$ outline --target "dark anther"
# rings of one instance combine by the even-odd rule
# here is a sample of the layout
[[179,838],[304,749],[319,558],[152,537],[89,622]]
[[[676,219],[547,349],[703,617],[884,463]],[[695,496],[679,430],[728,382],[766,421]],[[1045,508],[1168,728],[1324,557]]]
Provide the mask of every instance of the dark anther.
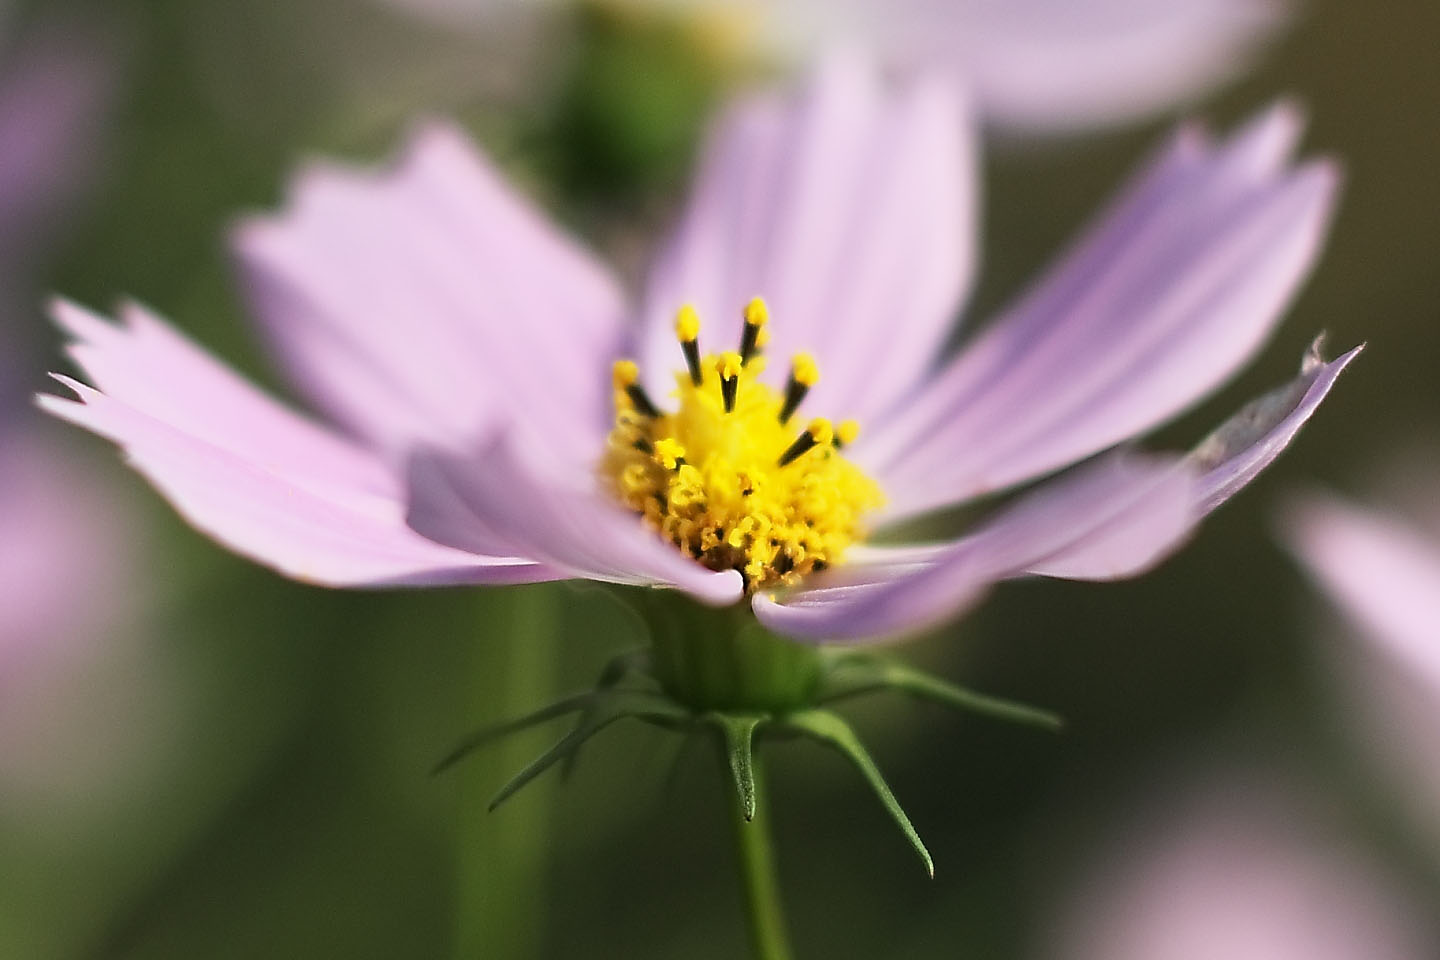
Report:
[[625,388],[627,394],[637,411],[648,418],[657,418],[661,416],[661,412],[650,399],[642,386],[637,383],[632,383]]
[[809,386],[798,381],[792,372],[791,376],[787,384],[785,400],[779,415],[779,421],[782,425],[788,423],[808,393]]
[[779,465],[783,467],[788,465],[805,453],[815,447],[817,442],[813,434],[808,429],[799,435],[796,439],[784,452],[779,460]]
[[743,329],[740,351],[741,361],[747,363],[756,352],[757,348],[760,325],[746,322]]
[[698,338],[681,342],[682,349],[693,385],[699,387],[702,383],[703,379],[699,355]]

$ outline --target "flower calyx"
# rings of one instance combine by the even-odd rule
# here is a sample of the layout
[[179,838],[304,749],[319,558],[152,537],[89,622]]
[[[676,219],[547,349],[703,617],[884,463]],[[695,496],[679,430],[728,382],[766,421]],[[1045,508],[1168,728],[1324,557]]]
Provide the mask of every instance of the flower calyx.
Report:
[[595,735],[618,720],[633,719],[688,737],[697,734],[710,738],[721,752],[745,819],[754,820],[759,804],[755,753],[766,740],[804,738],[836,751],[853,765],[921,860],[929,877],[935,875],[932,857],[855,730],[833,707],[852,698],[876,692],[898,693],[951,708],[1050,731],[1059,731],[1063,722],[1052,713],[1026,705],[981,694],[885,656],[847,651],[832,655],[822,651],[820,679],[808,704],[786,709],[697,709],[672,697],[657,678],[652,650],[627,651],[608,662],[592,689],[557,701],[526,715],[478,731],[465,739],[433,769],[440,774],[481,748],[508,735],[563,717],[576,718],[566,735],[505,783],[489,804],[492,811],[554,765],[570,766],[583,746]]

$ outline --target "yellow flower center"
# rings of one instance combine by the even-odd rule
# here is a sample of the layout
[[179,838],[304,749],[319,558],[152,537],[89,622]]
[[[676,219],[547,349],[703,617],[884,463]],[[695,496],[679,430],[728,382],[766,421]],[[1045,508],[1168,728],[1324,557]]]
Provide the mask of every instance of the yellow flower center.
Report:
[[740,351],[702,356],[698,350],[699,318],[691,306],[680,309],[675,328],[687,365],[676,377],[675,412],[661,411],[640,386],[638,366],[630,360],[617,361],[614,371],[616,418],[600,468],[602,483],[662,535],[710,569],[741,571],[749,593],[769,586],[792,585],[808,574],[838,563],[848,545],[863,536],[862,515],[884,504],[880,488],[841,452],[858,434],[858,424],[849,420],[836,426],[818,417],[799,430],[794,417],[809,388],[819,380],[818,367],[807,353],[794,356],[789,380],[783,393],[760,381],[769,310],[758,297],[747,305]]

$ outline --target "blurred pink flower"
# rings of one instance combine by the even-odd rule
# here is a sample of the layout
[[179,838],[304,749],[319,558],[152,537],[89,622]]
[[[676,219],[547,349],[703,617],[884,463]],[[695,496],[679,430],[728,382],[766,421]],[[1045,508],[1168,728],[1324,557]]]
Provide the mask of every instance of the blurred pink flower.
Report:
[[121,508],[105,485],[83,475],[83,461],[65,452],[37,430],[11,428],[0,430],[0,528],[6,532],[0,539],[0,702],[5,699],[10,680],[23,674],[27,663],[63,658],[103,629],[110,617],[123,620],[131,598],[125,563],[126,541],[131,539]]
[[29,298],[35,295],[37,271],[67,207],[92,171],[98,128],[112,74],[107,52],[94,36],[57,24],[31,28],[12,37],[0,70],[0,444],[0,588],[0,697],[22,651],[67,644],[85,631],[87,611],[103,608],[108,583],[119,573],[111,535],[116,527],[99,486],[77,471],[41,435],[29,397],[29,371],[23,363],[26,325],[41,326]]
[[1440,538],[1424,521],[1352,506],[1337,498],[1314,494],[1294,503],[1288,517],[1287,534],[1295,553],[1315,579],[1365,633],[1404,669],[1433,690],[1440,716]]
[[1128,827],[1101,862],[1077,883],[1077,893],[1040,956],[1054,960],[1417,960],[1437,955],[1411,903],[1377,867],[1356,850],[1313,809],[1313,791],[1298,792],[1263,778],[1230,776],[1185,795],[1173,796]]
[[[98,747],[93,727],[82,737],[67,726],[84,711],[73,687],[110,654],[111,641],[127,630],[137,606],[139,585],[130,575],[136,554],[127,503],[85,459],[59,441],[31,404],[30,333],[45,330],[38,310],[40,278],[74,204],[96,168],[104,116],[114,91],[114,45],[78,21],[60,20],[25,25],[7,33],[0,59],[0,532],[0,774],[9,804],[19,798],[18,788],[86,776],[121,760]],[[96,763],[77,763],[68,748],[79,742]]]
[[1285,515],[1284,535],[1293,553],[1341,612],[1366,643],[1341,643],[1334,646],[1335,676],[1366,751],[1384,762],[1393,786],[1392,795],[1440,854],[1440,514],[1434,506],[1434,470],[1405,472],[1425,491],[1415,509],[1404,514],[1360,508],[1329,495],[1314,493],[1294,500]]
[[[1288,3],[1281,0],[850,0],[630,0],[634,4],[703,18],[728,32],[752,31],[754,44],[767,56],[806,63],[822,50],[852,46],[874,53],[892,67],[936,70],[953,79],[987,121],[1018,132],[1067,131],[1120,122],[1163,111],[1190,100],[1240,71],[1286,19]],[[562,6],[561,0],[384,0],[391,5],[452,22],[493,23],[498,17]]]
[[[970,606],[996,581],[1032,575],[1108,580],[1145,571],[1182,543],[1198,522],[1267,466],[1294,437],[1357,351],[1327,363],[1312,355],[1298,380],[1250,407],[1188,457],[1113,453],[1024,495],[954,542],[934,545],[853,547],[839,566],[780,591],[716,558],[765,546],[758,512],[684,553],[685,503],[663,495],[650,525],[619,503],[596,473],[624,430],[639,430],[640,474],[681,480],[715,461],[689,463],[656,431],[677,421],[644,413],[670,384],[698,384],[681,415],[700,417],[743,449],[764,447],[757,434],[735,434],[711,366],[684,377],[672,317],[687,303],[705,320],[707,343],[741,344],[745,301],[764,294],[775,316],[766,357],[810,349],[825,377],[804,396],[807,406],[865,420],[867,435],[834,451],[827,422],[795,438],[817,449],[786,476],[792,428],[753,477],[729,473],[724,486],[751,483],[762,501],[800,476],[784,515],[826,521],[833,499],[823,471],[849,462],[884,491],[881,527],[1027,483],[1129,440],[1193,404],[1236,372],[1264,342],[1319,253],[1338,177],[1330,163],[1290,164],[1300,124],[1293,110],[1278,106],[1219,143],[1195,126],[1180,131],[1060,263],[950,361],[936,360],[973,277],[976,209],[972,146],[956,122],[953,88],[925,81],[890,94],[862,64],[836,59],[793,101],[770,97],[739,104],[716,131],[688,212],[662,253],[633,312],[606,268],[531,210],[453,128],[424,126],[394,168],[378,175],[319,165],[296,179],[287,211],[242,223],[234,240],[262,324],[301,391],[341,427],[324,427],[273,402],[140,306],[124,306],[119,327],[66,302],[54,310],[94,388],[64,377],[81,402],[45,396],[46,409],[112,439],[194,525],[233,549],[294,578],[331,586],[506,583],[574,577],[681,589],[710,605],[750,599],[764,624],[790,637],[859,641],[920,629]],[[734,374],[751,397],[778,395],[735,355]],[[631,347],[644,377],[609,381],[610,363]],[[786,544],[768,572],[779,577],[809,557]],[[652,530],[668,517],[678,525],[663,539]]]

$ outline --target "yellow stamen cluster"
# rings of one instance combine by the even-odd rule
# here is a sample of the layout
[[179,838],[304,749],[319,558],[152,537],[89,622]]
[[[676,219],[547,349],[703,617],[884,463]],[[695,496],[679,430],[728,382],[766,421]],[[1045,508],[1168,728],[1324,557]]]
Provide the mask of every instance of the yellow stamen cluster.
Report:
[[[693,371],[677,373],[674,412],[658,411],[638,387],[638,370],[627,360],[615,365],[616,419],[600,469],[602,483],[662,535],[712,570],[739,569],[749,591],[795,583],[808,574],[839,562],[846,548],[864,534],[862,516],[884,503],[878,486],[839,451],[856,437],[858,424],[814,419],[802,430],[781,418],[787,396],[761,381],[765,357],[728,352],[705,356]],[[700,319],[687,307],[678,316],[675,330],[682,346],[696,343]],[[791,379],[809,387],[820,375],[812,357],[796,356]],[[745,307],[746,325],[764,329],[767,314],[762,300]]]

